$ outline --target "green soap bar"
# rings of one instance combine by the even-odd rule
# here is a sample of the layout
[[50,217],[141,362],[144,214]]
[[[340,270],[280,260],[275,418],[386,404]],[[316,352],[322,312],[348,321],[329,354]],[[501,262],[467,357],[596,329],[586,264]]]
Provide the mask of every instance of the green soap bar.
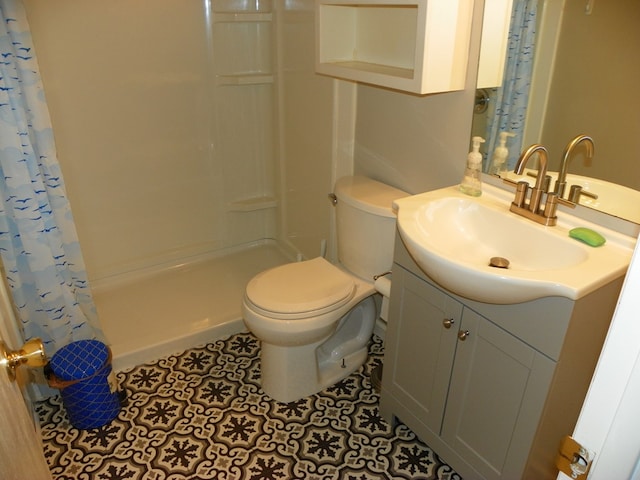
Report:
[[578,227],[573,229],[569,231],[569,236],[585,243],[593,247],[597,247],[602,245],[607,241],[604,237],[598,233],[590,229],[582,227]]

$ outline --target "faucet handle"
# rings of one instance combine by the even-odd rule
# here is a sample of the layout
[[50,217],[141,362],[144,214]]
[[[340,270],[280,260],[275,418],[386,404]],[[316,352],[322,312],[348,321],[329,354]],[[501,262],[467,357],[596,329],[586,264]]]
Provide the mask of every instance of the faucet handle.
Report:
[[517,187],[517,184],[520,182],[517,182],[508,178],[502,178],[503,183],[504,183],[513,187]]
[[559,196],[558,195],[557,202],[560,204],[571,208],[575,208],[577,203],[572,202],[574,201],[564,199]]
[[581,196],[585,196],[590,198],[596,200],[598,199],[598,195],[589,191],[585,191],[581,185],[571,185],[568,200],[577,204],[578,204]]
[[506,178],[502,178],[503,182],[506,184],[516,188],[515,198],[513,204],[519,207],[523,207],[526,201],[528,190],[530,186],[527,182],[523,180],[516,182],[513,180]]
[[572,185],[570,188],[570,192],[568,198],[568,200],[574,203],[579,203],[580,197],[582,193],[582,186],[580,185]]
[[549,219],[556,218],[557,204],[558,206],[559,198],[556,193],[549,193],[546,198],[544,210],[544,216]]
[[516,185],[516,191],[514,200],[513,204],[514,204],[518,207],[524,207],[526,202],[527,196],[528,191],[530,186],[529,186],[528,182],[524,181],[519,181]]

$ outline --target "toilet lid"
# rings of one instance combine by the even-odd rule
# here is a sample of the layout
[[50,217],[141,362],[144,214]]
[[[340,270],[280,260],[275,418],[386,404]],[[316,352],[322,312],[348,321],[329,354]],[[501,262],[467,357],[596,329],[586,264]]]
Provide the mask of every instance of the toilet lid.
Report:
[[255,305],[264,310],[276,313],[300,313],[320,310],[329,307],[337,308],[348,302],[353,296],[355,289],[354,280],[349,276],[323,258],[319,257],[312,260],[288,264],[265,271],[255,276],[248,284],[246,290],[246,296]]

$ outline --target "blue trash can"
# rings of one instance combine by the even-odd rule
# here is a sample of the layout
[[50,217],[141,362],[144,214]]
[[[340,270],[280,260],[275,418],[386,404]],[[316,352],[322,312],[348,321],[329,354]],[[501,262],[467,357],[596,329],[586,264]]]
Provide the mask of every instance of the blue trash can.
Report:
[[49,385],[60,390],[64,406],[72,425],[79,429],[88,429],[97,428],[111,422],[118,414],[121,406],[119,393],[115,376],[112,372],[110,349],[102,342],[95,340],[79,340],[71,343],[63,347],[54,354],[48,366],[48,373]]

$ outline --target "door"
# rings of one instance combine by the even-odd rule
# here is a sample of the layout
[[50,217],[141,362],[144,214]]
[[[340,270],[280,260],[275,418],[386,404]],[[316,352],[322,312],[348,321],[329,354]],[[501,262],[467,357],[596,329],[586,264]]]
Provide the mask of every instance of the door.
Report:
[[[4,365],[4,355],[0,350],[0,394],[0,478],[4,480],[21,480],[25,479],[42,480],[52,480],[35,427],[32,414],[27,407],[27,403],[17,382],[10,380]],[[6,322],[6,317],[0,308],[0,322]],[[4,329],[0,328],[0,341],[3,341],[1,333]],[[8,345],[14,349],[17,345]]]
[[465,308],[459,333],[459,344],[457,348],[442,436],[453,449],[487,479],[503,479],[508,480],[521,477],[546,396],[555,365],[553,361],[542,355],[520,340],[469,309]]
[[462,305],[436,288],[394,264],[393,277],[393,295],[397,296],[391,304],[386,342],[384,386],[437,436],[440,432],[456,345],[458,325],[462,312]]

